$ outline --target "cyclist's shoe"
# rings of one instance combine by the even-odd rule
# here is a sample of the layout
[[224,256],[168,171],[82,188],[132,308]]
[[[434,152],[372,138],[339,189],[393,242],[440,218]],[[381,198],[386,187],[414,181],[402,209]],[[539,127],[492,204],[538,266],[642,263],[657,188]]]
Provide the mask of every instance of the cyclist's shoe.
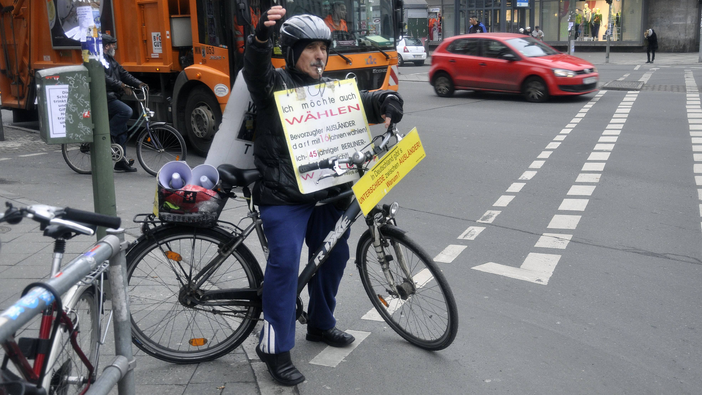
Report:
[[129,166],[133,166],[134,162],[135,162],[134,159],[129,159],[128,162]]
[[335,327],[328,330],[321,330],[308,326],[306,340],[316,342],[323,342],[332,347],[344,347],[352,344],[355,340],[354,336],[340,330]]
[[127,159],[124,159],[120,161],[114,164],[114,171],[135,172],[138,170],[134,167],[132,167],[130,163],[125,160]]
[[277,354],[271,354],[263,353],[257,345],[256,352],[259,357],[266,365],[270,374],[276,382],[286,386],[293,386],[303,382],[305,378],[293,364],[290,356],[290,352],[285,352]]

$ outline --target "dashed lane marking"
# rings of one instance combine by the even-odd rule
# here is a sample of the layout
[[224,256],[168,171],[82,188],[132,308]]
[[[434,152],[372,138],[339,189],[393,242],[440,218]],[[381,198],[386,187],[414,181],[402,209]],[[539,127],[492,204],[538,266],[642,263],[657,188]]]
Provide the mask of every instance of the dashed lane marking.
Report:
[[331,367],[336,367],[341,362],[371,334],[369,332],[350,330],[346,330],[346,332],[354,336],[356,340],[348,347],[334,347],[328,346],[308,363],[312,364]]
[[440,253],[434,259],[435,262],[447,263],[451,263],[467,246],[459,245],[449,245]]

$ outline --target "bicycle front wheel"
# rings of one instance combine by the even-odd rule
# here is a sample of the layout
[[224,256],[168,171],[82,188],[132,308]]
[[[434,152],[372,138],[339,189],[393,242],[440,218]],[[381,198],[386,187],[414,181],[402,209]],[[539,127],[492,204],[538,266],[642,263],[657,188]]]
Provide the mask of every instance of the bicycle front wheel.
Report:
[[373,305],[379,314],[395,332],[411,343],[421,348],[435,351],[448,347],[456,337],[458,326],[458,313],[454,297],[449,285],[441,271],[423,249],[406,236],[404,232],[393,226],[383,226],[380,230],[384,264],[378,258],[371,233],[367,231],[362,235],[357,248],[356,262],[360,273],[362,283]]
[[[71,344],[71,334],[65,326],[61,325],[58,329],[52,345],[45,376],[42,385],[50,395],[58,395],[81,394],[89,384],[90,376],[87,366],[82,362],[77,351]],[[72,298],[65,307],[67,313],[73,322],[73,331],[77,337],[77,343],[80,349],[89,360],[96,370],[99,356],[98,345],[100,334],[98,316],[100,312],[95,288],[91,286],[82,291],[77,297]]]
[[62,144],[61,147],[62,154],[66,162],[71,169],[80,174],[91,174],[91,143],[70,143],[68,144]]
[[257,289],[263,281],[263,274],[255,258],[247,247],[242,244],[226,257],[200,286],[195,285],[194,277],[217,256],[221,247],[233,236],[220,228],[196,228],[181,226],[166,226],[154,232],[152,236],[139,242],[127,255],[127,266],[133,341],[142,350],[155,358],[174,363],[196,363],[215,359],[229,352],[240,345],[252,331],[261,313],[260,301],[243,301],[221,300],[201,302],[198,297],[205,291],[228,289]]
[[168,125],[156,125],[149,128],[145,128],[140,134],[137,140],[136,150],[138,159],[142,167],[151,175],[156,176],[161,167],[166,163],[172,161],[186,161],[187,150],[184,139],[176,129]]

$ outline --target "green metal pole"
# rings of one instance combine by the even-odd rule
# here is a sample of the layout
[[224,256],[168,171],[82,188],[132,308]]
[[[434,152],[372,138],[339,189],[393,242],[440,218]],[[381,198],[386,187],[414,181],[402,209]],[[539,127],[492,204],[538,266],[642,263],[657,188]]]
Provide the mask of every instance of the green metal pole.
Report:
[[[94,204],[95,212],[107,215],[116,216],[116,203],[114,179],[109,122],[106,94],[105,73],[102,65],[98,60],[91,58],[85,65],[89,72],[90,81],[91,115],[94,125],[93,140],[91,154],[91,162]],[[98,240],[106,235],[105,228],[100,227],[97,233]]]

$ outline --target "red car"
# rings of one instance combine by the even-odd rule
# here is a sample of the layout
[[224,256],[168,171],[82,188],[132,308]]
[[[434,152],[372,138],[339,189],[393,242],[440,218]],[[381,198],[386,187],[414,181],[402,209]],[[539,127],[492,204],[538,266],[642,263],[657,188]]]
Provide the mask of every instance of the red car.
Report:
[[596,68],[590,63],[582,59],[562,53],[540,41],[526,35],[507,33],[482,33],[456,36],[445,39],[432,55],[429,79],[438,96],[444,97],[451,96],[455,90],[479,90],[522,93],[529,102],[544,102],[552,95],[581,95],[596,91],[599,78]]

